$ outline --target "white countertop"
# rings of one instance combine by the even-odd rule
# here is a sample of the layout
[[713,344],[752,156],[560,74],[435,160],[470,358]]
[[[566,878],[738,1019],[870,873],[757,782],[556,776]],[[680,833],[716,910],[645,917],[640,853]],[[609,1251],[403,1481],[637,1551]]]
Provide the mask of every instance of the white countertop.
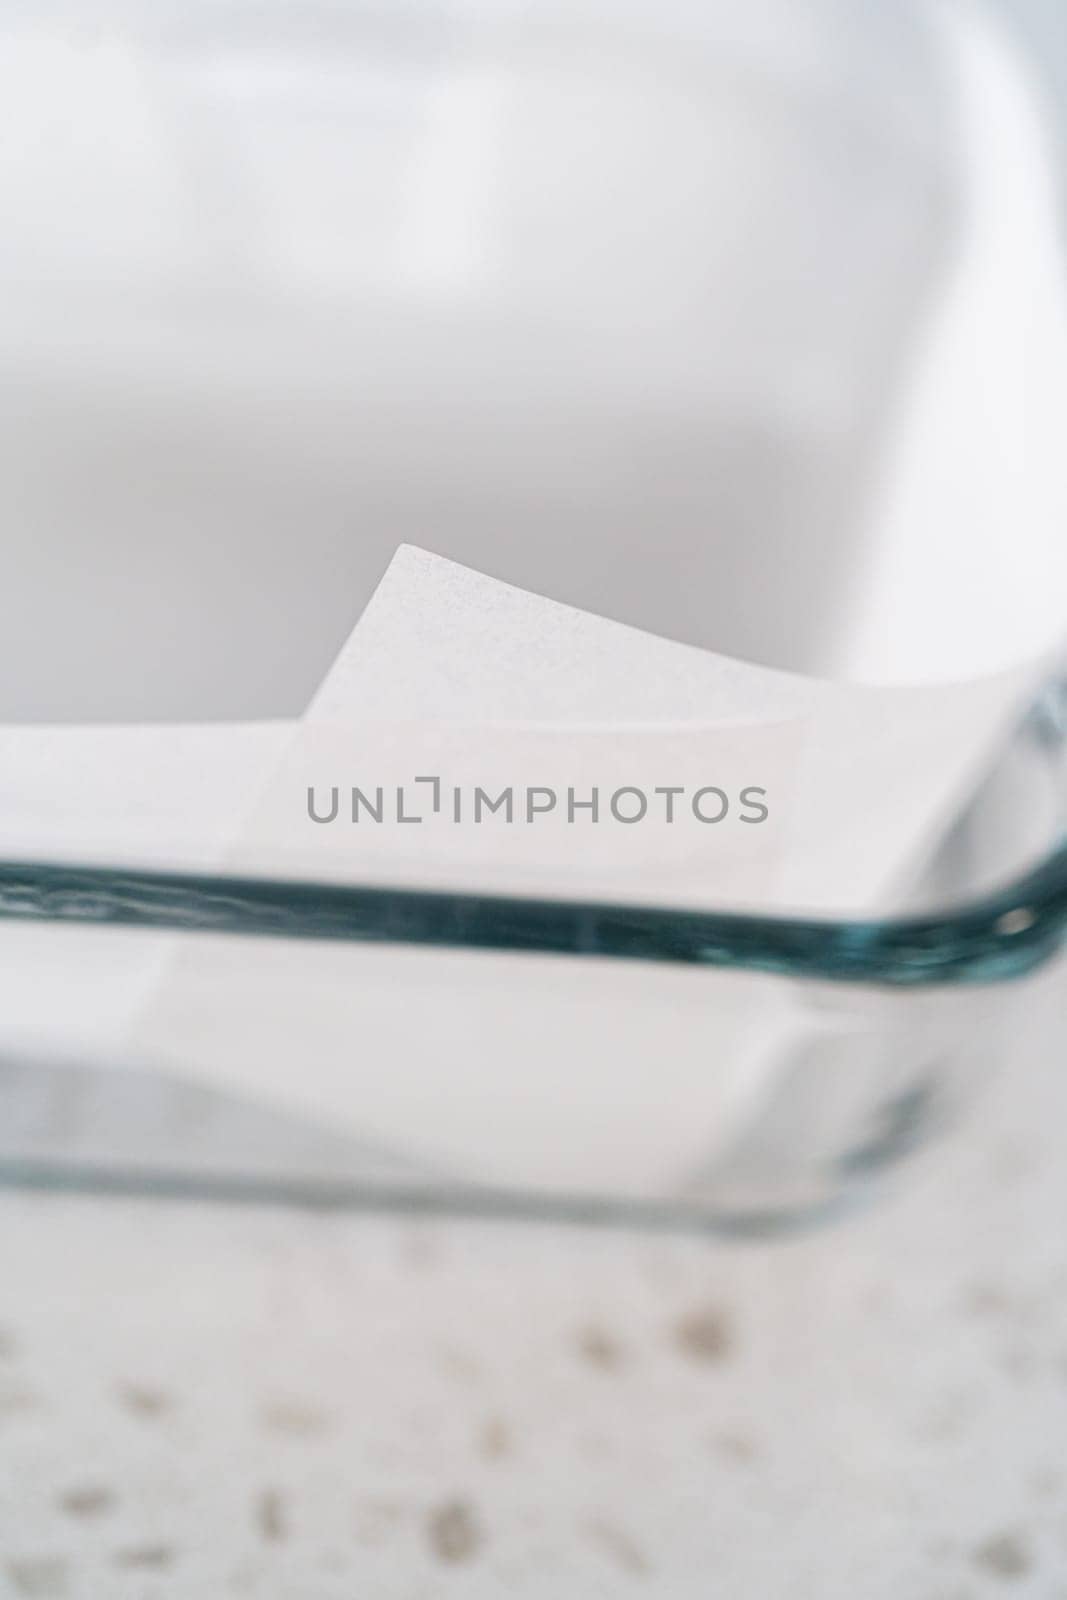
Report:
[[1046,979],[1035,989],[1027,1035],[964,1127],[914,1165],[877,1209],[799,1240],[756,1246],[589,1231],[7,1195],[0,1202],[0,1595],[14,1597],[336,1600],[471,1596],[728,1596],[730,1600],[980,1600],[980,1596],[1067,1597],[1067,1074],[1063,1070],[1064,983]]

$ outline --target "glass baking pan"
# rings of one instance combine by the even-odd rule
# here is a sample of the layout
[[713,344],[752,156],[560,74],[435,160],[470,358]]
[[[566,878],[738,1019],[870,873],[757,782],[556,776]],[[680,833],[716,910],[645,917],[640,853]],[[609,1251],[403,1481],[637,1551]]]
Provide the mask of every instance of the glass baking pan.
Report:
[[[0,1019],[0,1183],[33,1187],[340,1207],[384,1207],[761,1232],[812,1220],[857,1197],[947,1122],[995,1059],[1010,1058],[1013,1016],[1025,1001],[1027,978],[1057,955],[1067,928],[1067,854],[1063,826],[1067,683],[1057,678],[1038,696],[970,801],[915,874],[905,901],[883,920],[847,920],[525,898],[46,861],[0,862],[0,933],[33,981],[36,959],[58,961],[64,982],[21,1008],[49,1010],[64,1024],[57,1038]],[[96,1029],[102,989],[95,965],[119,953],[192,965],[155,1027],[109,1052]]]

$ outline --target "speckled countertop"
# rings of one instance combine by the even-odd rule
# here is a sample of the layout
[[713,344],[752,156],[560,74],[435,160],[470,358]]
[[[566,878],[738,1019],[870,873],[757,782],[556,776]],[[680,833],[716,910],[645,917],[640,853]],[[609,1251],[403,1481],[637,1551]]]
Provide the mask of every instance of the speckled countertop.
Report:
[[26,1196],[0,1196],[0,1596],[196,1600],[244,1594],[301,1600],[466,1596],[729,1596],[731,1600],[979,1600],[980,1596],[1067,1597],[1067,1076],[1063,1060],[1064,982],[1046,979],[1034,992],[1027,1034],[964,1128],[918,1163],[878,1209],[798,1241],[752,1246],[593,1232]]

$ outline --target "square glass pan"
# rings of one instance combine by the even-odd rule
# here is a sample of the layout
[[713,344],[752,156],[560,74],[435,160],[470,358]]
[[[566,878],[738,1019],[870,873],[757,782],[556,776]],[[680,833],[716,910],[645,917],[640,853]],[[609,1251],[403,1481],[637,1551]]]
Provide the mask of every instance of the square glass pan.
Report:
[[[1067,688],[1056,680],[1039,696],[969,804],[917,873],[906,902],[888,918],[849,920],[534,899],[42,861],[0,861],[0,923],[7,939],[78,938],[81,955],[62,1002],[65,1048],[43,1047],[0,1016],[0,1181],[11,1185],[339,1207],[378,1207],[757,1231],[800,1223],[839,1207],[938,1129],[995,1058],[1010,1053],[1012,1015],[1025,1000],[1025,979],[1056,956],[1067,932],[1067,853],[1063,825]],[[432,1039],[445,982],[452,1036],[439,1077],[422,1075],[445,1112],[471,1090],[454,1063],[477,1062],[484,1101],[466,1106],[466,1159],[427,1160],[418,1150],[340,1130],[332,1118],[260,1101],[255,1092],[257,1042],[278,1027],[292,1043],[292,1080],[312,1075],[321,1036],[314,995],[343,993],[339,1067],[351,1066],[353,1106],[402,1079],[415,1019]],[[92,955],[116,939],[150,951],[153,940],[195,950],[212,979],[210,1018],[241,1071],[201,1082],[181,1071],[185,1016],[176,1017],[174,1050],[104,1059],[78,1015],[92,989]],[[720,1024],[740,994],[748,1017],[788,1008],[789,1026],[755,1092],[728,1096],[729,1118],[695,1134],[685,1161],[656,1163],[648,1105],[670,1106],[684,1130],[688,1094],[736,1070]],[[390,992],[383,998],[368,954],[388,952]],[[299,960],[305,978],[286,999],[285,974]],[[583,1100],[585,1121],[572,1115],[571,1089]]]

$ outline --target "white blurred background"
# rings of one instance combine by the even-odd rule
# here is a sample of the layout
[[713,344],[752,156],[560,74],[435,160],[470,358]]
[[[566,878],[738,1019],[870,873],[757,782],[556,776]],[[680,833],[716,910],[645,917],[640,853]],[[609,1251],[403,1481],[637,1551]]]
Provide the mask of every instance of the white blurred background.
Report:
[[0,479],[4,487],[4,580],[0,590],[0,720],[256,718],[301,710],[401,540],[414,542],[545,594],[690,642],[799,670],[877,678],[963,675],[1017,657],[1061,630],[1067,608],[1059,431],[1067,369],[1054,169],[1037,57],[999,18],[960,5],[855,5],[846,0],[676,0],[671,4],[490,0],[332,3],[13,0],[0,22]]

